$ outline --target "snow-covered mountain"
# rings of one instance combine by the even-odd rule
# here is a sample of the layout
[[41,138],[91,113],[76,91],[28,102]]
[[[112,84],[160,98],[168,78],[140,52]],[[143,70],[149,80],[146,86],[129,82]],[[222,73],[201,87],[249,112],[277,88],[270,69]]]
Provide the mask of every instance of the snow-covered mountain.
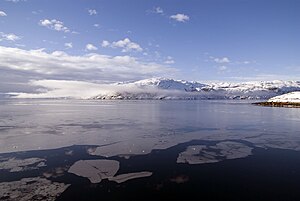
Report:
[[289,103],[300,103],[300,91],[296,91],[298,92],[292,92],[285,94],[277,96],[274,97],[269,99],[268,102],[272,102]]
[[169,90],[176,90],[190,92],[199,91],[204,87],[208,85],[197,82],[191,82],[183,80],[176,80],[164,78],[150,78],[152,79],[139,80],[141,81],[134,82],[134,85],[141,87],[155,86],[160,89]]
[[115,89],[107,93],[102,93],[96,96],[92,97],[92,99],[268,99],[272,97],[294,91],[300,91],[300,81],[266,81],[256,82],[234,83],[225,82],[206,84],[197,82],[193,82],[163,78],[153,78],[132,82],[114,83]]

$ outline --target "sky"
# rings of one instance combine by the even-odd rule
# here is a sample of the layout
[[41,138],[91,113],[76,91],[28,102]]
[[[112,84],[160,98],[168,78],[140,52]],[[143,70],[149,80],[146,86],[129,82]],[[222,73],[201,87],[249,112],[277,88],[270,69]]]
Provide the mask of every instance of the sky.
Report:
[[240,82],[256,80],[300,80],[300,0],[294,0],[71,0],[0,0],[0,93],[15,92],[25,92],[37,90],[31,83],[35,81],[45,80],[72,81],[98,83],[110,83],[124,81],[131,81],[155,77],[164,77],[205,82],[220,81]]

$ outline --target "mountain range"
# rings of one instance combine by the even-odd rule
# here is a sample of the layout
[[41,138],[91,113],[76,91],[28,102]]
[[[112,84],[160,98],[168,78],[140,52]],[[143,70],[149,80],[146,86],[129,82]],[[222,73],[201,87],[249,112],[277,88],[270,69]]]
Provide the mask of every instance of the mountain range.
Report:
[[146,99],[211,99],[268,99],[275,96],[295,91],[300,91],[300,81],[283,81],[279,80],[271,81],[258,81],[238,83],[222,82],[218,82],[206,84],[194,81],[177,80],[165,78],[153,78],[132,82],[120,82],[111,85],[114,90],[110,90],[109,92],[101,93],[95,96],[91,97],[91,99],[123,99],[127,100]]

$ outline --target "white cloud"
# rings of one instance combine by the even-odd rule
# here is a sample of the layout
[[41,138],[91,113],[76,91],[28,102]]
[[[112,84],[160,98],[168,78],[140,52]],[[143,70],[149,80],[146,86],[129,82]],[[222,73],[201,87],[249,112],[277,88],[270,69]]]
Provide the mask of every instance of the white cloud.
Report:
[[143,51],[143,50],[140,45],[136,43],[131,41],[129,38],[125,38],[125,39],[117,41],[115,41],[111,43],[108,41],[104,40],[102,43],[102,47],[107,47],[118,48],[122,48],[122,52],[138,51],[139,52]]
[[35,15],[37,15],[43,13],[43,10],[37,10],[30,12]]
[[123,48],[123,50],[121,51],[127,52],[132,50],[141,51],[142,51],[142,49],[139,44],[135,43],[131,41],[130,40],[129,38],[125,38],[125,39],[117,41],[112,43],[112,46],[115,47]]
[[6,40],[7,41],[15,41],[20,39],[22,38],[12,33],[6,34],[2,32],[0,32],[0,41]]
[[70,41],[70,43],[65,43],[64,46],[69,49],[73,47],[73,45]]
[[164,15],[164,10],[160,7],[154,7],[151,9],[145,11],[150,14],[152,13],[155,14]]
[[168,64],[174,64],[176,62],[173,60],[167,60],[163,63]]
[[155,7],[153,11],[154,13],[159,14],[163,14],[164,12],[162,8],[160,7]]
[[229,58],[225,57],[221,58],[213,58],[213,59],[215,62],[220,64],[225,63],[230,63],[230,62]]
[[52,53],[47,53],[44,49],[32,50],[26,50],[18,48],[13,48],[0,46],[0,58],[6,58],[4,59],[0,59],[0,69],[6,69],[15,72],[21,71],[34,76],[37,79],[60,79],[83,80],[90,80],[123,81],[135,79],[141,79],[154,76],[164,76],[176,73],[175,69],[159,64],[152,62],[144,62],[134,57],[128,56],[111,56],[96,54],[88,54],[80,56],[76,56],[70,55],[64,52],[60,52],[56,51]]
[[14,95],[15,98],[66,98],[85,99],[95,97],[99,95],[110,96],[115,95],[119,93],[150,93],[155,94],[159,96],[177,95],[181,93],[177,91],[168,91],[161,89],[159,89],[154,86],[142,86],[134,83],[122,84],[121,85],[113,83],[114,84],[101,84],[82,81],[58,80],[42,80],[31,80],[28,84],[38,90],[34,93],[15,93],[11,92],[7,94]]
[[97,13],[98,12],[94,9],[89,9],[88,11],[89,15],[96,15]]
[[98,49],[97,47],[92,44],[87,44],[86,46],[86,50],[90,51],[94,51]]
[[179,22],[184,22],[189,21],[190,18],[188,18],[190,17],[184,14],[177,14],[175,15],[171,15],[170,18],[175,20]]
[[226,71],[228,68],[225,66],[221,66],[217,69],[220,71]]
[[106,40],[103,40],[101,46],[104,47],[109,47],[110,46],[110,42]]
[[0,11],[0,17],[3,17],[8,15],[3,11]]
[[174,64],[175,62],[171,56],[168,56],[166,61],[163,63],[168,64]]
[[100,25],[96,23],[97,24],[93,24],[94,27],[99,28],[100,26]]
[[39,21],[39,25],[42,26],[46,27],[52,30],[60,31],[65,32],[70,32],[69,28],[68,28],[65,26],[64,26],[63,22],[60,21],[55,19],[50,20],[46,19]]
[[38,90],[38,93],[8,93],[12,95],[13,95],[17,98],[61,98],[65,97],[74,98],[88,98],[99,95],[99,94],[104,92],[102,87],[106,85],[104,85],[93,83],[81,81],[59,80],[33,80],[28,83],[28,84],[34,87],[38,87],[43,89]]
[[24,2],[28,0],[7,0],[5,1],[16,3],[20,2]]

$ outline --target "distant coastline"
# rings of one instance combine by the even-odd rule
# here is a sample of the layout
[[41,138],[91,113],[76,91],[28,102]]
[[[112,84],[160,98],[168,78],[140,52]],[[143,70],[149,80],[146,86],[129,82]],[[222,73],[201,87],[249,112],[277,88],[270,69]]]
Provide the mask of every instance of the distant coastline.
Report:
[[255,102],[257,103],[252,103],[252,104],[261,106],[272,107],[281,107],[296,108],[300,108],[300,103],[286,102]]

